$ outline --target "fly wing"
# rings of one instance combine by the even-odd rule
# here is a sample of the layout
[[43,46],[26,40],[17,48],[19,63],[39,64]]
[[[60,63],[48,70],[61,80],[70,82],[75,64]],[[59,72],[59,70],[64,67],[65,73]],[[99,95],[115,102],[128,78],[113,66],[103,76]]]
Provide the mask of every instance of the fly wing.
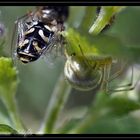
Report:
[[13,32],[11,42],[11,56],[14,64],[15,64],[17,56],[16,50],[20,42],[22,42],[24,39],[24,33],[27,29],[28,27],[26,23],[26,22],[29,17],[27,14],[21,17],[16,20],[13,28]]
[[64,56],[63,53],[64,55],[63,50],[64,45],[63,47],[63,42],[62,38],[58,35],[54,35],[50,40],[48,46],[47,46],[45,51],[42,53],[42,57],[45,59],[46,63],[52,66],[54,66],[55,62],[56,64],[56,61],[60,60],[57,58],[62,58],[62,56]]

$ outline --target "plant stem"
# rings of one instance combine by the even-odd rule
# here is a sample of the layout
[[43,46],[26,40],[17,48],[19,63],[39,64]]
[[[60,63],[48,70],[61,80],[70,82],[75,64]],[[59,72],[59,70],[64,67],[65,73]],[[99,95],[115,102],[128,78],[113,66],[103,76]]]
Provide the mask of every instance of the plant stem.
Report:
[[87,30],[90,25],[91,27],[92,22],[96,16],[96,7],[92,6],[87,6],[85,10],[85,14],[80,24],[79,29],[83,29]]
[[100,33],[104,27],[108,24],[110,24],[111,18],[119,12],[125,8],[125,6],[102,6],[99,14],[97,18],[91,27],[90,26],[89,33],[95,35],[96,35]]
[[15,98],[9,98],[11,97],[7,98],[9,99],[3,100],[4,101],[9,114],[13,124],[14,124],[15,127],[18,132],[20,132],[24,133],[25,131],[25,127],[23,125],[19,115],[18,112],[16,104],[16,102]]
[[[96,101],[96,103],[94,99],[89,109],[88,110],[88,111],[84,119],[79,122],[74,128],[66,132],[68,134],[77,134],[84,133],[90,126],[94,125],[95,122],[102,116],[106,114],[106,112],[105,112],[100,108],[97,107],[97,103],[98,105],[97,100],[100,100],[96,97]],[[98,98],[100,97],[101,98],[99,95]]]
[[42,123],[46,125],[44,125],[42,130],[41,131],[41,132],[46,133],[52,133],[56,123],[57,119],[59,115],[59,114],[64,106],[65,102],[66,102],[68,97],[71,90],[71,88],[69,84],[65,81],[63,74],[61,74],[59,79],[56,85],[54,90],[50,101],[46,112],[45,121]]
[[71,130],[65,133],[70,134],[79,134],[85,132],[90,126],[94,125],[94,124],[100,117],[101,116],[103,115],[99,113],[102,113],[100,111],[98,112],[99,111],[94,111],[90,113],[90,110],[89,112],[85,118],[80,122],[78,122],[80,123],[76,125],[76,127]]
[[103,28],[108,24],[112,16],[113,15],[111,10],[110,9],[111,12],[107,12],[102,8],[100,11],[99,15],[96,20],[93,24],[89,30],[89,33],[96,35],[100,33]]

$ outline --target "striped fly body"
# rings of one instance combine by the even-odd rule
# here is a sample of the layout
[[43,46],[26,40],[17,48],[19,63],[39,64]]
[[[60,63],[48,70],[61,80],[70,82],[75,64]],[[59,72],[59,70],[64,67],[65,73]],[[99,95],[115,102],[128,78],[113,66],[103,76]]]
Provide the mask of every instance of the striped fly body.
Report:
[[63,7],[59,6],[38,6],[35,11],[33,11],[25,15],[18,19],[17,20],[15,25],[15,30],[17,30],[17,37],[15,53],[14,52],[15,55],[21,62],[26,63],[32,62],[38,60],[42,55],[47,53],[51,53],[51,51],[54,47],[58,47],[57,46],[58,41],[60,44],[62,36],[61,33],[61,32],[65,30],[64,23],[68,17],[68,8],[67,6]]

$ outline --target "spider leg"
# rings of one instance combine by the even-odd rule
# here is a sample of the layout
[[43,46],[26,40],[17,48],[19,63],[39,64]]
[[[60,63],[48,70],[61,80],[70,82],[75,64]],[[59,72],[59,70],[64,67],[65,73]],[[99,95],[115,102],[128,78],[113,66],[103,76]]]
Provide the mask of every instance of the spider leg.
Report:
[[[133,66],[132,67],[132,71],[130,83],[129,83],[125,85],[118,86],[117,88],[115,87],[111,89],[109,89],[109,92],[115,92],[128,91],[135,89],[135,88],[137,85],[140,79],[140,75],[138,78],[135,84],[133,86],[133,79],[134,75]],[[115,90],[115,88],[116,88],[116,89]]]
[[107,93],[108,89],[109,84],[108,81],[110,76],[111,64],[110,62],[109,64],[105,64],[105,66],[103,68],[104,73],[103,76],[103,83],[101,85],[101,89],[104,89],[102,90],[106,92],[107,94],[108,92]]

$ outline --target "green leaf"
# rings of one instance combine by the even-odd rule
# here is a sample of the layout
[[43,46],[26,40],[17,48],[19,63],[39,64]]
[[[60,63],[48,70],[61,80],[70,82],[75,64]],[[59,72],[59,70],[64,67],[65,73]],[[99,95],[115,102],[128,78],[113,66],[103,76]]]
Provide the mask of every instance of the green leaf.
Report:
[[138,133],[139,135],[140,127],[140,121],[133,117],[129,115],[128,115],[121,117],[111,117],[108,115],[105,116],[96,121],[95,124],[90,127],[86,130],[85,131],[84,133],[89,134],[117,134],[122,134],[126,133],[128,134],[132,133],[134,134]]
[[18,134],[18,132],[16,130],[9,126],[4,124],[0,124],[0,134]]
[[76,107],[76,108],[65,111],[62,116],[63,117],[62,121],[58,122],[59,127],[57,128],[56,128],[55,132],[61,134],[65,133],[70,130],[78,124],[79,122],[80,121],[84,118],[88,110],[88,107],[82,106],[80,107]]
[[67,134],[67,132],[68,132],[78,125],[81,120],[82,119],[72,119],[70,120],[63,125],[63,127],[57,130],[56,129],[56,133],[61,134]]
[[97,110],[102,110],[100,111],[104,110],[108,112],[106,113],[109,114],[113,116],[122,116],[127,114],[131,112],[132,111],[140,109],[140,104],[139,102],[132,99],[127,95],[127,92],[125,95],[125,93],[121,95],[118,95],[114,96],[115,93],[110,95],[103,93],[99,93],[96,98],[95,103],[94,101],[94,106],[93,108]]
[[138,54],[139,48],[138,46],[134,47],[135,46],[128,46],[123,43],[119,37],[117,37],[109,35],[102,34],[93,37],[92,35],[74,30],[73,29],[69,29],[65,35],[68,44],[66,47],[66,51],[68,55],[75,53],[79,55],[82,55],[81,51],[79,48],[79,44],[85,56],[89,56],[87,55],[94,56],[111,56],[116,59],[117,58],[128,60],[131,62],[139,62],[140,60],[140,58]]
[[12,62],[13,61],[9,58],[7,58],[1,57],[0,60],[0,96],[6,99],[7,100],[9,100],[10,97],[14,97],[15,95],[17,86],[19,82],[19,80],[17,76],[17,72],[18,73],[15,67],[13,67]]
[[84,53],[85,54],[93,53],[94,55],[98,55],[99,53],[97,49],[94,45],[95,44],[91,44],[91,43],[88,39],[88,37],[86,33],[81,33],[71,28],[70,27],[64,36],[66,37],[66,38],[68,45],[66,45],[66,51],[68,55],[72,55],[70,54],[75,53],[79,55],[82,55],[80,50],[78,46],[81,45],[79,46],[83,49],[82,50]]
[[87,130],[88,129],[95,124],[98,120],[107,115],[111,117],[121,117],[127,115],[133,111],[140,109],[140,103],[131,99],[126,95],[128,94],[124,94],[121,96],[118,95],[118,96],[109,95],[105,93],[98,93],[96,98],[94,102],[93,103],[93,107],[92,105],[90,109],[86,116],[83,120],[78,123],[76,127],[66,133],[85,133]]
[[[3,113],[3,112],[0,110],[0,124],[7,124],[7,125],[12,125],[11,121],[10,120],[8,116],[9,116]],[[1,109],[1,108],[0,108]]]
[[99,34],[106,25],[110,23],[111,18],[123,9],[126,7],[124,6],[102,6],[99,14],[97,18],[94,23],[89,30],[89,33],[94,34],[92,35],[96,35]]
[[[128,49],[128,53],[129,51],[128,56],[130,59],[128,59],[134,62],[139,64],[140,62],[140,57],[139,53],[140,51],[140,47],[138,46],[129,46]],[[129,56],[129,54],[130,54],[130,55]]]
[[87,32],[89,28],[89,26],[91,26],[93,21],[95,20],[96,16],[96,10],[97,6],[86,6],[84,15],[79,27],[78,26],[79,30],[83,29],[81,30]]
[[3,102],[6,107],[11,119],[12,119],[12,121],[16,128],[23,131],[24,129],[21,123],[21,121],[19,117],[16,105],[15,96],[17,88],[18,82],[19,84],[18,73],[17,69],[13,66],[12,59],[3,57],[1,57],[0,60],[0,98],[1,98]]

